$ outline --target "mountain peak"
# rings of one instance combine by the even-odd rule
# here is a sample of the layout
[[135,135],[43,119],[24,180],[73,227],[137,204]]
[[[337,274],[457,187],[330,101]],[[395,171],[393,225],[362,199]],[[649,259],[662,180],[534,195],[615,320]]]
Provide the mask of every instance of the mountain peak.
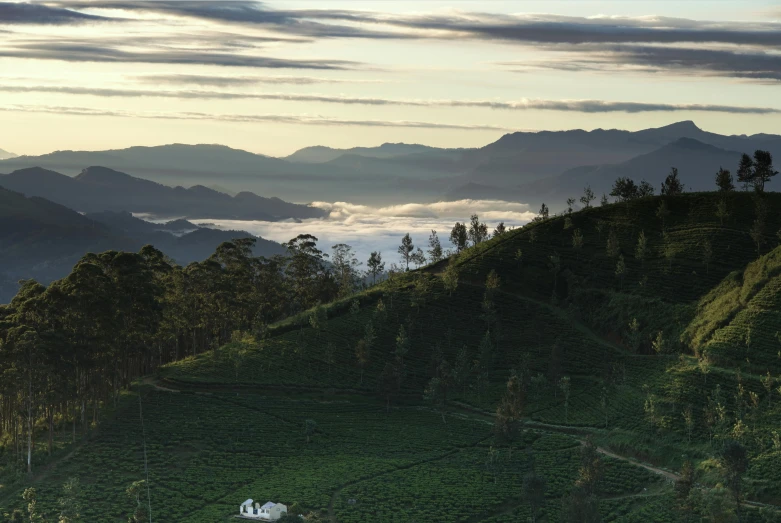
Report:
[[685,120],[664,126],[656,129],[660,130],[663,129],[663,130],[683,132],[698,132],[702,131],[695,123],[694,121],[689,120]]
[[11,152],[1,149],[0,150],[0,160],[14,158],[19,156]]

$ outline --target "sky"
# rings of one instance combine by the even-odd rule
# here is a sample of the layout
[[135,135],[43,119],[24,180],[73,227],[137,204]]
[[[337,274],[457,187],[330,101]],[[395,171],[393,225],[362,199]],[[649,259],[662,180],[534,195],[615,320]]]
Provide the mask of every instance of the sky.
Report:
[[190,2],[122,0],[0,2],[0,149],[33,156],[57,150],[96,150],[171,143],[218,143],[267,155],[284,156],[310,144],[337,147],[370,146],[388,142],[422,143],[442,147],[472,147],[484,145],[511,131],[610,128],[636,130],[690,119],[706,130],[726,134],[781,133],[781,5],[777,0],[593,1],[315,1],[255,2],[233,1]]

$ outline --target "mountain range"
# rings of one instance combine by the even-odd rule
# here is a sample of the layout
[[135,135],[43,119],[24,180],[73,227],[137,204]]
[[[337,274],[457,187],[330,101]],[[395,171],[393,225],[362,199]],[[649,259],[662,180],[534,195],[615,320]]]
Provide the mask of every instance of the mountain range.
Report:
[[[577,130],[510,133],[485,146],[471,149],[451,149],[401,143],[343,149],[318,146],[304,148],[284,158],[275,158],[217,145],[169,145],[94,152],[60,151],[37,157],[23,156],[0,161],[0,171],[38,167],[89,179],[93,174],[80,175],[85,166],[96,165],[131,173],[135,177],[175,186],[202,186],[193,191],[203,193],[206,185],[218,185],[229,191],[253,191],[260,194],[273,194],[290,201],[348,201],[383,204],[483,197],[510,199],[532,204],[575,196],[589,183],[596,192],[606,192],[616,176],[644,177],[656,186],[672,166],[677,166],[684,181],[692,189],[711,188],[715,171],[721,166],[735,171],[740,153],[761,149],[768,150],[777,157],[781,154],[781,136],[768,134],[740,135],[722,135],[702,130],[694,122],[684,121],[662,127],[635,131],[597,129],[592,131]],[[261,213],[279,217],[286,215],[253,203],[250,207]]]
[[90,167],[82,170],[77,176],[73,177],[39,167],[18,169],[8,175],[0,175],[0,186],[27,195],[45,198],[82,212],[125,211],[144,213],[158,217],[179,217],[273,221],[287,219],[319,218],[325,215],[324,211],[308,206],[288,203],[278,198],[267,198],[245,191],[232,196],[201,185],[196,185],[189,188],[165,186],[159,183],[134,177],[122,172],[103,167]]
[[[233,239],[254,236],[244,231],[229,231],[199,227],[184,220],[178,220],[164,224],[154,224],[134,217],[128,213],[104,212],[84,215],[59,204],[40,197],[31,197],[0,187],[0,303],[5,303],[12,298],[18,289],[17,280],[31,278],[45,284],[68,274],[75,263],[86,253],[110,250],[136,251],[146,244],[151,244],[182,265],[207,258],[220,243]],[[284,249],[279,243],[256,238],[255,255],[266,256],[283,253]]]

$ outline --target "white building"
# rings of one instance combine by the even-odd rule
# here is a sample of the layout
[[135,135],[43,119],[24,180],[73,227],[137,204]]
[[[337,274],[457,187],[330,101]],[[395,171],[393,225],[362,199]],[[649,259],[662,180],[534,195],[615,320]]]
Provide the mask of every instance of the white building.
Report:
[[250,498],[240,505],[240,511],[239,515],[244,518],[271,521],[277,520],[287,513],[287,509],[286,505],[279,503],[268,502],[261,506],[260,503],[254,502]]

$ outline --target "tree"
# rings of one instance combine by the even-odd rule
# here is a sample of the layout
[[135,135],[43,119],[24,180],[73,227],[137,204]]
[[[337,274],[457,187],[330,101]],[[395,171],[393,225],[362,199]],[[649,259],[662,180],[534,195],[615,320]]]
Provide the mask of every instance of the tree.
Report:
[[588,495],[595,495],[598,491],[599,485],[603,477],[603,465],[599,451],[590,436],[589,436],[581,448],[581,463],[576,484],[580,488],[584,490]]
[[666,341],[664,337],[663,332],[660,330],[652,341],[652,348],[656,354],[663,354],[667,352],[667,348]]
[[609,204],[609,201],[607,195],[603,194],[600,201],[600,206],[605,206]]
[[385,269],[385,264],[382,260],[382,256],[380,252],[375,251],[370,254],[370,257],[367,263],[368,269],[369,274],[371,274],[373,279],[371,284],[376,284],[376,280],[377,276],[383,273]]
[[678,174],[678,168],[672,167],[670,172],[661,186],[661,194],[664,196],[675,196],[683,193],[684,189],[684,185],[680,181]]
[[596,196],[590,186],[587,186],[584,190],[584,195],[579,199],[584,208],[588,208],[591,207],[591,202],[595,200]]
[[424,399],[432,404],[440,412],[443,423],[446,423],[445,415],[447,410],[448,394],[452,381],[452,374],[447,362],[443,360],[438,367],[437,371],[437,375],[430,380],[424,391]]
[[615,198],[619,202],[629,201],[638,197],[638,187],[632,179],[627,177],[619,177],[614,183],[610,195]]
[[654,189],[652,185],[648,182],[646,180],[642,180],[638,187],[637,193],[637,197],[640,198],[649,197],[654,195]]
[[684,409],[682,414],[687,435],[687,440],[690,445],[691,442],[692,435],[694,428],[694,417],[692,407],[691,405],[687,405]]
[[37,497],[36,488],[30,487],[25,489],[22,496],[25,502],[27,502],[27,506],[29,521],[31,523],[43,522],[44,521],[43,517],[38,510],[37,505]]
[[411,238],[408,232],[402,239],[401,245],[398,247],[397,252],[400,254],[402,261],[405,265],[407,271],[409,271],[409,267],[410,261],[413,261],[412,256],[413,256],[414,246]]
[[767,225],[768,203],[762,195],[758,194],[754,197],[755,209],[755,219],[749,232],[749,234],[756,246],[758,255],[761,253],[761,249],[767,239],[765,237]]
[[644,265],[647,255],[647,239],[645,234],[642,229],[638,236],[637,244],[635,250],[635,258],[641,262]]
[[540,210],[538,214],[539,219],[544,220],[548,219],[549,217],[549,210],[548,206],[544,203],[542,203],[541,206]]
[[395,359],[403,369],[404,362],[404,358],[409,351],[411,343],[403,324],[399,326],[399,330],[395,340]]
[[570,377],[564,375],[559,382],[558,385],[563,394],[564,398],[565,414],[565,424],[568,424],[568,407],[571,389]]
[[680,478],[675,481],[675,489],[676,497],[682,508],[686,508],[688,506],[690,493],[695,483],[695,479],[694,468],[690,460],[686,460],[683,464],[681,471]]
[[432,263],[436,263],[443,259],[443,250],[439,239],[436,231],[431,229],[431,234],[428,241],[429,246],[428,253],[428,258]]
[[454,258],[451,258],[448,263],[447,267],[442,277],[443,284],[445,289],[448,293],[448,296],[452,296],[452,293],[457,289],[458,285],[458,268]]
[[668,273],[671,270],[673,261],[677,253],[677,248],[675,244],[669,234],[665,233],[663,240],[663,254],[668,263],[666,269]]
[[770,151],[756,150],[754,154],[753,167],[751,178],[756,191],[763,192],[765,185],[772,178],[779,173],[773,168],[773,160]]
[[411,260],[416,266],[416,268],[419,268],[426,263],[426,258],[424,252],[419,246],[411,256]]
[[542,476],[537,474],[532,467],[532,471],[526,474],[523,479],[522,494],[523,497],[529,505],[531,514],[532,523],[536,522],[538,512],[545,502],[545,495],[547,488],[546,479]]
[[571,214],[573,211],[573,206],[576,202],[575,198],[570,197],[569,199],[568,197],[566,201],[567,205],[567,214]]
[[[307,234],[301,234],[284,244],[288,252],[288,261],[284,270],[293,289],[293,294],[299,309],[305,310],[316,304],[319,299],[318,281],[324,277],[323,253],[317,247],[317,237]],[[213,282],[214,278],[209,275],[204,275],[204,278]]]
[[739,183],[743,184],[743,188],[747,191],[749,187],[753,186],[754,182],[754,161],[747,153],[743,153],[740,160],[737,172],[737,178]]
[[466,225],[457,221],[456,223],[451,231],[450,238],[451,243],[455,246],[458,253],[462,252],[467,247],[468,235]]
[[60,514],[58,523],[75,523],[81,516],[81,508],[80,501],[81,493],[80,484],[78,478],[70,478],[64,483],[62,496],[58,500],[58,504],[60,508]]
[[368,366],[370,359],[370,350],[364,337],[358,341],[355,351],[355,354],[360,371],[360,385],[362,385],[362,381],[365,368]]
[[572,245],[575,250],[579,253],[583,246],[584,242],[584,238],[581,229],[577,228],[573,233],[572,240]]
[[477,214],[472,214],[470,220],[470,225],[468,231],[468,235],[473,247],[488,239],[488,231],[485,223],[481,223]]
[[736,504],[738,519],[740,519],[740,507],[742,492],[742,477],[748,468],[749,462],[748,456],[745,447],[736,441],[728,440],[723,445],[718,458],[723,471],[725,482],[727,487],[731,492]]
[[311,442],[311,437],[317,432],[317,424],[314,420],[310,419],[306,419],[304,422],[303,433],[305,435],[307,444]]
[[709,274],[709,266],[712,260],[713,253],[712,249],[712,245],[709,239],[705,239],[703,242],[701,256],[702,254],[702,261],[706,268],[706,274]]
[[656,216],[660,219],[663,233],[666,229],[666,218],[671,214],[668,208],[665,200],[662,200],[657,208],[656,212]]
[[382,372],[378,380],[378,391],[382,397],[384,397],[386,401],[386,412],[389,412],[391,398],[400,388],[400,371],[397,365],[388,361],[384,367]]
[[517,430],[517,426],[522,417],[525,400],[525,395],[520,379],[516,374],[512,374],[508,380],[505,391],[496,409],[495,423],[494,430],[497,435],[509,441],[513,439]]
[[358,267],[362,264],[356,259],[352,246],[341,243],[332,246],[331,266],[334,273],[339,290],[339,296],[343,297],[351,295],[357,288],[360,277]]
[[616,232],[615,228],[611,227],[608,236],[606,247],[606,252],[609,257],[614,258],[618,257],[620,253],[620,248],[618,236]]
[[504,222],[500,222],[496,227],[493,232],[493,237],[496,237],[501,235],[505,233],[506,232],[506,228],[504,224]]
[[772,406],[772,402],[771,398],[774,384],[775,379],[771,376],[770,371],[767,371],[766,375],[762,376],[760,380],[765,390],[767,395],[768,407]]
[[730,216],[727,206],[727,202],[725,198],[720,198],[717,202],[715,216],[720,220],[720,225],[724,226],[724,220]]
[[735,188],[733,182],[733,178],[731,172],[727,170],[720,167],[716,175],[716,184],[718,188],[719,192],[732,192]]
[[134,511],[129,521],[136,523],[151,521],[151,516],[147,506],[146,507],[142,501],[142,496],[145,491],[147,491],[147,484],[145,480],[140,480],[132,483],[126,490],[126,495],[130,498],[135,501]]
[[618,278],[620,283],[620,287],[623,288],[623,281],[626,274],[627,270],[623,255],[619,255],[616,265],[615,272],[616,277]]
[[596,496],[587,494],[582,488],[574,487],[569,494],[562,499],[562,509],[559,521],[570,523],[600,523],[602,520],[600,515],[599,500]]

